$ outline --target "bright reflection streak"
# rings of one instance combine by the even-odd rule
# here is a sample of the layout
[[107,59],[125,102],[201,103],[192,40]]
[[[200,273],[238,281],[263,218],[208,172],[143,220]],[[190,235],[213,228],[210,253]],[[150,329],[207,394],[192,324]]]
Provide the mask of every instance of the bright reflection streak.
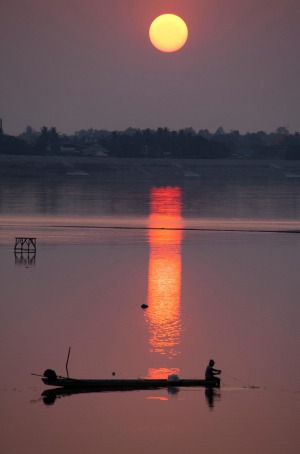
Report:
[[[145,314],[149,326],[150,334],[149,339],[150,351],[164,355],[171,360],[179,354],[178,347],[180,343],[181,325],[180,303],[181,281],[181,252],[182,230],[181,203],[181,189],[177,187],[165,187],[163,188],[152,188],[151,192],[149,226],[148,234],[150,249],[148,280],[148,308]],[[153,378],[165,377],[172,373],[179,373],[177,368],[164,368],[149,368],[148,375]],[[165,228],[162,230],[155,230],[155,228]]]
[[177,368],[170,368],[163,367],[159,368],[149,368],[148,371],[148,377],[155,379],[157,379],[166,378],[168,375],[173,374],[177,374],[179,373],[179,369]]

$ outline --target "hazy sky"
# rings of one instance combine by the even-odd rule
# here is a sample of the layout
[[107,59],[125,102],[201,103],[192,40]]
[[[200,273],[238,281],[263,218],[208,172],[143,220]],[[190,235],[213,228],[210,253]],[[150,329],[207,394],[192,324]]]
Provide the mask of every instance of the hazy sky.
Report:
[[[29,125],[37,129],[43,126],[56,126],[60,132],[71,133],[76,130],[89,128],[123,130],[130,126],[143,129],[162,127],[173,129],[192,127],[197,131],[206,128],[213,132],[221,125],[227,131],[238,128],[242,132],[264,130],[268,132],[273,131],[279,126],[288,126],[291,132],[300,131],[300,0],[44,0],[0,0],[0,83],[0,114],[5,133],[18,134]],[[186,21],[189,31],[188,41],[180,51],[168,54],[156,50],[149,41],[148,30],[153,18],[164,13],[178,14]]]

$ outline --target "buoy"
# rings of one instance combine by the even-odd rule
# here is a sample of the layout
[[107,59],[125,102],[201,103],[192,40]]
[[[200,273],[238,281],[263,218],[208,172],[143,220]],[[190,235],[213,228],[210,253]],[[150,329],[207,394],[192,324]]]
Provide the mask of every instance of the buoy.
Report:
[[141,308],[145,309],[149,307],[147,306],[149,305],[143,304],[142,303]]

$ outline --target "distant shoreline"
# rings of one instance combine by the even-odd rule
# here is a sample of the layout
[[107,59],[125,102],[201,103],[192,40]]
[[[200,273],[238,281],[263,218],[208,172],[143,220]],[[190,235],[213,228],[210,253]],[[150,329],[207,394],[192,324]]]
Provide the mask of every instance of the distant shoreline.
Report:
[[139,181],[164,180],[168,182],[173,181],[208,181],[222,179],[233,181],[239,180],[264,179],[279,181],[291,180],[300,182],[300,161],[265,159],[258,160],[246,159],[190,159],[150,158],[123,158],[101,157],[53,156],[6,155],[0,155],[0,179],[24,179],[58,179],[83,178],[100,180]]

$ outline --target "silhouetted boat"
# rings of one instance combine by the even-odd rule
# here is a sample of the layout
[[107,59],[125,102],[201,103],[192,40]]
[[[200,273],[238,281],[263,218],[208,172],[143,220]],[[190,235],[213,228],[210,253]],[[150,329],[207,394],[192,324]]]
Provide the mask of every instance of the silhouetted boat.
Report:
[[96,390],[110,390],[151,389],[177,387],[215,387],[219,385],[215,380],[196,379],[181,379],[177,376],[172,375],[165,379],[138,378],[134,379],[119,379],[115,378],[111,379],[77,379],[57,376],[55,371],[47,369],[42,377],[43,383],[50,386],[61,387],[65,389],[79,390],[87,390],[91,389]]

